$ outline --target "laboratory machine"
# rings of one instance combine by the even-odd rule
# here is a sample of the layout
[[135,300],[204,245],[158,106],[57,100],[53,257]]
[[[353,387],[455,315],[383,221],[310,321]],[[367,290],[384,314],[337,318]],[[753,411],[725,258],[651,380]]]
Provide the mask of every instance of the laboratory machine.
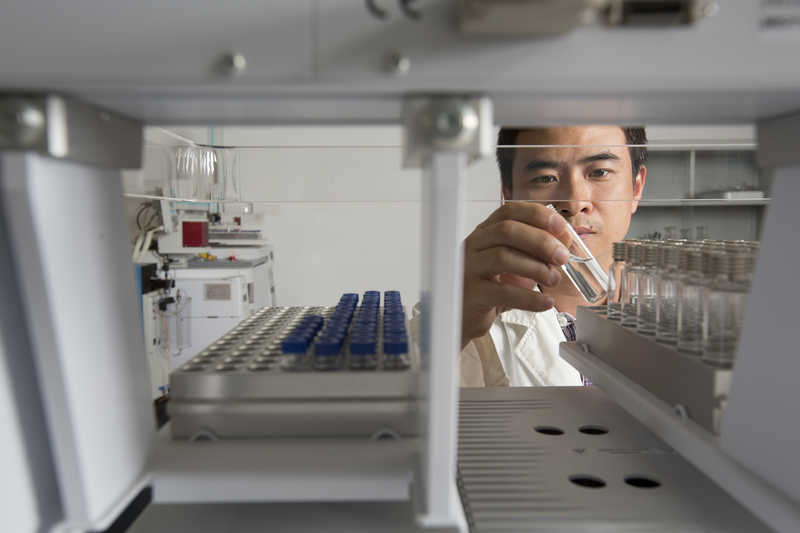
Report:
[[[176,2],[115,3],[65,0],[56,4],[11,0],[0,11],[0,61],[0,141],[2,310],[0,374],[4,525],[15,531],[219,530],[450,531],[797,531],[800,526],[796,377],[800,372],[795,343],[793,267],[800,259],[793,225],[800,180],[796,143],[800,137],[800,72],[796,70],[800,8],[796,2],[575,0],[382,2],[194,2],[190,12]],[[733,364],[709,365],[652,336],[645,305],[641,332],[593,307],[579,310],[577,341],[560,345],[560,354],[594,384],[590,387],[458,390],[463,235],[468,166],[492,153],[493,125],[566,124],[752,123],[757,131],[757,162],[774,176]],[[378,346],[380,336],[414,328],[401,316],[387,332],[386,292],[356,336],[361,309],[343,331],[340,314],[353,300],[316,302],[314,308],[277,308],[266,302],[179,367],[174,386],[176,424],[157,431],[152,416],[152,392],[133,279],[121,170],[141,168],[144,124],[402,124],[402,165],[421,171],[422,286],[418,349],[401,340]],[[180,240],[163,246],[202,248],[214,235],[202,216],[187,212],[180,221]],[[209,203],[207,178],[185,178],[192,199],[157,194],[158,200]],[[207,294],[185,277],[193,314]],[[375,368],[351,368],[375,340]],[[245,302],[247,279],[227,287]],[[731,262],[713,255],[714,268],[729,273]],[[633,253],[633,263],[653,261],[647,250]],[[396,354],[409,357],[395,368],[385,366]]]
[[156,266],[145,285],[157,285],[157,290],[142,293],[142,314],[145,345],[150,363],[154,398],[166,397],[169,392],[169,375],[212,341],[261,308],[275,304],[274,265],[275,256],[272,244],[265,239],[249,204],[241,201],[237,154],[231,150],[203,147],[183,143],[179,135],[163,130],[153,129],[144,134],[144,157],[141,171],[124,173],[123,182],[137,184],[136,193],[127,195],[127,201],[137,203],[134,220],[137,232],[132,257],[135,264]]

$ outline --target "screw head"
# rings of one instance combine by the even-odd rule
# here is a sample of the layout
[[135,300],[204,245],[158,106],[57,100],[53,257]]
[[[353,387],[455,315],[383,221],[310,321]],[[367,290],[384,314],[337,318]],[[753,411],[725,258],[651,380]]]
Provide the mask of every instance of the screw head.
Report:
[[399,51],[392,51],[386,55],[385,67],[388,72],[394,75],[404,75],[409,72],[411,64],[410,58],[406,55]]
[[715,16],[719,12],[720,8],[718,2],[711,0],[707,0],[699,3],[696,7],[696,11],[695,11],[697,19],[708,18]]
[[46,119],[44,111],[38,106],[24,99],[11,99],[0,103],[0,144],[6,144],[27,147],[37,144],[43,139],[45,133]]
[[432,127],[435,144],[441,147],[448,148],[459,147],[473,137],[478,128],[479,119],[474,109],[466,104],[447,103],[434,111]]
[[240,75],[246,70],[247,64],[246,58],[242,53],[236,52],[226,52],[221,58],[219,62],[218,69],[222,75],[231,77]]

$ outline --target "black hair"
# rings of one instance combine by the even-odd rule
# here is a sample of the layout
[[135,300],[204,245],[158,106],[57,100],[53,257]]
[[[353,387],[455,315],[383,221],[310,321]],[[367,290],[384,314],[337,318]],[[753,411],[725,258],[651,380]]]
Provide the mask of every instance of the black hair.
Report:
[[[510,128],[502,127],[498,135],[496,157],[501,176],[502,184],[508,191],[512,190],[513,181],[512,177],[514,160],[516,149],[500,148],[500,146],[507,146],[516,144],[518,135],[529,128]],[[644,127],[621,127],[624,133],[626,145],[641,145],[628,147],[632,165],[633,180],[635,180],[642,165],[647,163],[647,139]]]

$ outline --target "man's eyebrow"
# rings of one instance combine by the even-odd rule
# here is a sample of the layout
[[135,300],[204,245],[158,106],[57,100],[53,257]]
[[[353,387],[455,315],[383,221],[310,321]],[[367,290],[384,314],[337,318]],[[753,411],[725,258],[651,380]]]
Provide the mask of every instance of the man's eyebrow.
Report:
[[529,162],[525,165],[525,170],[535,170],[547,168],[552,168],[559,169],[565,167],[565,163],[553,160],[536,159]]
[[578,161],[579,164],[585,164],[594,162],[599,161],[611,160],[615,161],[619,161],[620,157],[610,152],[603,152],[597,154],[591,155],[583,158]]

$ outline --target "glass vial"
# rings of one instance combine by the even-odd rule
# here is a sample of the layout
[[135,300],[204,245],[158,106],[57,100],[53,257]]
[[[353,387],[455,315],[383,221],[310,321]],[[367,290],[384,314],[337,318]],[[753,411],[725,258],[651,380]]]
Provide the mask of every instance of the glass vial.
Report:
[[749,286],[751,254],[744,249],[731,252],[715,252],[710,255],[710,271],[713,280],[708,289],[703,312],[704,334],[703,361],[716,367],[730,368],[733,364],[741,331]]
[[639,276],[644,267],[644,246],[642,243],[633,241],[626,241],[626,265],[623,273],[624,279],[622,283],[621,304],[621,325],[628,327],[636,327],[637,316],[636,312],[639,290],[638,291]]
[[703,333],[702,312],[705,283],[703,264],[704,253],[700,248],[684,248],[680,250],[679,263],[679,270],[681,274],[678,302],[678,330],[677,347],[679,351],[700,356],[703,349]]
[[679,254],[681,250],[681,245],[669,244],[662,247],[661,252],[662,259],[657,284],[657,293],[655,314],[656,330],[656,338],[660,343],[677,344],[678,318],[677,314],[678,302],[678,291],[680,283],[679,264]]
[[[561,268],[586,301],[591,304],[596,304],[605,298],[608,285],[608,277],[604,269],[594,257],[589,249],[568,221],[567,230],[571,238],[571,242],[567,247],[570,254],[569,260]],[[554,205],[547,205],[555,211]]]
[[626,242],[614,242],[612,248],[613,262],[609,270],[608,277],[608,283],[607,318],[617,321],[621,320],[621,299],[623,290],[622,286],[624,283],[624,269],[626,265]]
[[660,248],[656,243],[651,243],[644,246],[644,264],[639,274],[637,307],[636,308],[636,327],[638,332],[645,335],[655,335],[656,329],[655,313],[656,305],[658,272],[657,267],[659,260]]

